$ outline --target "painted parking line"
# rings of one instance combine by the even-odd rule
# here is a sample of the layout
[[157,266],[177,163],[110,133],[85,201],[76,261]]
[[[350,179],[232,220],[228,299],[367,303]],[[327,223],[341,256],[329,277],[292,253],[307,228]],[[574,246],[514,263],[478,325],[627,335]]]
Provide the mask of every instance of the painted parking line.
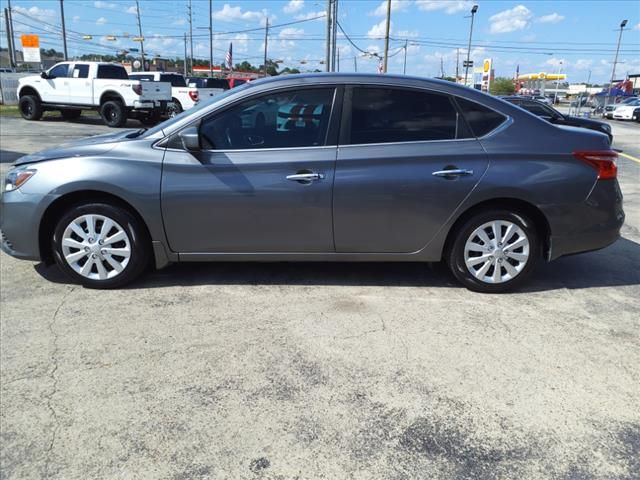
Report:
[[628,154],[620,152],[618,152],[618,156],[619,155],[636,162],[639,163],[640,163],[640,159]]

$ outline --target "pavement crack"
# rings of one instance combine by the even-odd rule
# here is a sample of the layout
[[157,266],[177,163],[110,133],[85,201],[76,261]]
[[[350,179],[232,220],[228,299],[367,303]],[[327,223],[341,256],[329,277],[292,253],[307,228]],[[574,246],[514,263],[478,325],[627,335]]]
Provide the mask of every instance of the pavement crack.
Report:
[[59,335],[54,328],[59,312],[64,305],[68,297],[75,291],[76,287],[71,287],[62,298],[48,324],[48,328],[53,339],[53,349],[51,356],[52,368],[48,376],[52,381],[52,390],[45,396],[47,403],[47,407],[51,413],[54,422],[48,446],[46,450],[45,467],[45,478],[50,478],[49,470],[52,453],[60,426],[58,415],[53,403],[53,397],[58,393],[58,377],[57,373],[59,368],[58,355],[59,348],[58,343]]

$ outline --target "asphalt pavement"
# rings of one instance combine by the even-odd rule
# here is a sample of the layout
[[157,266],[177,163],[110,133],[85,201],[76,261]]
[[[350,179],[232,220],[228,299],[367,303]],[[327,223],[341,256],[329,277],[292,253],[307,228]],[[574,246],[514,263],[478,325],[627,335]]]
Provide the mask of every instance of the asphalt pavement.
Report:
[[[525,290],[509,295],[479,295],[459,287],[441,265],[399,264],[179,264],[150,274],[129,288],[116,291],[95,291],[69,285],[56,268],[0,256],[0,478],[5,479],[534,479],[639,479],[640,471],[640,125],[614,122],[614,147],[623,151],[618,170],[627,216],[622,239],[605,250],[561,259],[541,267]],[[17,118],[0,118],[0,171],[3,175],[14,158],[72,138],[110,131],[98,121],[63,122],[55,119],[30,123]]]

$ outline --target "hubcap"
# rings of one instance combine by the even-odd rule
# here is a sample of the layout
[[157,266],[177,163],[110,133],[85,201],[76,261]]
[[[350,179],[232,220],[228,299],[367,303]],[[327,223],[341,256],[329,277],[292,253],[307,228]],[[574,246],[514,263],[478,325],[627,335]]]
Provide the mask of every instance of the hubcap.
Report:
[[103,215],[83,215],[73,220],[66,228],[62,237],[62,253],[69,266],[79,274],[86,278],[94,280],[104,280],[113,278],[120,274],[128,265],[131,254],[131,243],[126,231],[115,221]]
[[473,231],[467,240],[464,250],[464,259],[469,272],[476,278],[485,283],[497,284],[507,282],[516,277],[526,266],[530,253],[530,246],[529,239],[521,228],[516,224],[508,221],[496,220],[482,225]]

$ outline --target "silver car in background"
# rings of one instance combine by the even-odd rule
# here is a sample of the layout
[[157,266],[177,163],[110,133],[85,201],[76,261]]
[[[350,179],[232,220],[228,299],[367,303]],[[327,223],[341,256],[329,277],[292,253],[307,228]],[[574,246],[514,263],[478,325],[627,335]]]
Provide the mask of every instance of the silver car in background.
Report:
[[317,74],[272,78],[241,86],[149,130],[129,130],[83,139],[19,159],[7,176],[1,201],[2,250],[18,258],[56,263],[74,281],[95,288],[117,288],[137,278],[150,264],[160,268],[174,262],[215,261],[445,261],[461,284],[475,291],[502,292],[519,286],[542,260],[602,248],[617,240],[624,217],[621,194],[616,178],[616,156],[604,134],[577,128],[554,126],[507,102],[449,82],[391,75]]

